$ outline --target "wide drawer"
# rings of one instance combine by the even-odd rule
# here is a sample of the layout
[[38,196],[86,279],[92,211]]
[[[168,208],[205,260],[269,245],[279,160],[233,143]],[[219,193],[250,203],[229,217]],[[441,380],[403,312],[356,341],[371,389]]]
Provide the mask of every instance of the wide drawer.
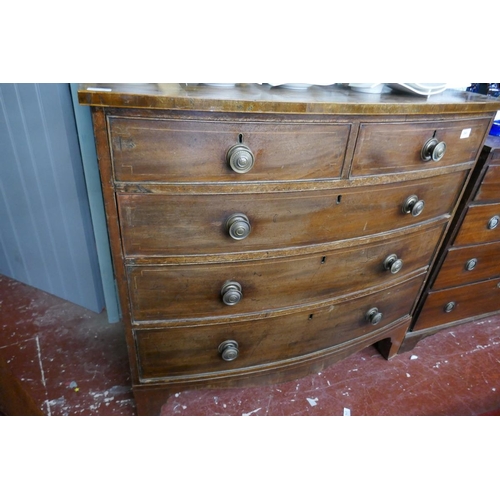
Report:
[[473,317],[495,312],[500,310],[500,281],[496,279],[470,284],[454,288],[431,292],[428,295],[413,330],[416,331],[439,326]]
[[433,286],[433,290],[437,290],[485,280],[496,276],[500,276],[500,242],[496,242],[482,245],[458,248],[452,248],[448,250],[446,257]]
[[[236,323],[162,329],[134,330],[141,380],[190,375],[233,370],[291,359],[344,343],[389,325],[409,313],[422,282],[423,275],[402,284],[377,293],[339,304],[276,317]],[[223,361],[218,347],[227,340],[237,341],[239,354],[233,361]],[[379,323],[374,326],[367,318],[368,311],[376,307],[383,316]]]
[[[197,182],[271,181],[328,178],[338,178],[343,165],[350,124],[314,123],[288,124],[284,123],[246,122],[189,121],[118,117],[109,117],[109,129],[115,178],[119,181],[138,182],[146,181]],[[235,144],[249,148],[254,157],[254,166],[247,173],[237,173],[229,166],[227,153]]]
[[500,203],[494,204],[471,205],[468,209],[466,215],[454,242],[454,246],[461,246],[491,242],[500,240]]
[[484,178],[480,187],[475,197],[475,201],[495,201],[500,200],[500,166],[494,166],[490,165],[488,168]]
[[[282,308],[325,300],[386,283],[428,265],[443,229],[442,224],[407,236],[390,238],[380,243],[336,251],[293,258],[269,259],[260,261],[216,264],[128,267],[132,316],[134,321],[169,320],[180,318],[198,318],[251,313]],[[227,306],[223,301],[225,293],[235,293],[239,302]],[[228,288],[223,286],[228,281],[235,283]],[[388,268],[383,264],[388,259]]]
[[[453,208],[467,172],[461,171],[455,173],[413,181],[363,188],[315,191],[247,194],[225,194],[207,195],[117,194],[123,247],[126,256],[185,255],[241,252],[285,248],[344,240],[394,230],[447,214]],[[252,230],[244,240],[234,240],[228,235],[227,223],[236,213],[243,213],[248,219]],[[425,203],[423,212],[417,216],[402,212],[405,202],[412,194]]]
[[[471,162],[475,160],[478,151],[490,122],[488,118],[482,119],[454,120],[423,122],[375,123],[367,123],[361,124],[354,155],[351,172],[351,176],[363,176],[403,172]],[[433,138],[446,144],[446,150],[443,157],[437,161],[430,160],[425,162],[422,158],[422,150],[427,141]]]

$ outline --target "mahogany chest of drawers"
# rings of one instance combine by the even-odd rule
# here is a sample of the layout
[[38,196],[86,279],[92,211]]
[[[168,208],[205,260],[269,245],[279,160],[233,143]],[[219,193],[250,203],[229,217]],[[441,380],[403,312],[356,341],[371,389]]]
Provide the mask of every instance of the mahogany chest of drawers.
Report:
[[449,92],[427,99],[411,96],[358,94],[348,90],[312,88],[304,92],[268,89],[257,85],[244,85],[231,89],[176,85],[152,86],[82,86],[79,92],[80,103],[91,105],[113,257],[125,325],[134,390],[139,414],[158,414],[169,395],[180,390],[279,382],[312,373],[373,343],[387,359],[397,353],[409,327],[414,308],[489,129],[499,104],[481,96]]
[[411,326],[401,351],[412,349],[418,341],[446,326],[451,326],[500,312],[500,137],[488,136],[457,212],[448,232],[447,238],[431,272],[427,287],[422,296]]

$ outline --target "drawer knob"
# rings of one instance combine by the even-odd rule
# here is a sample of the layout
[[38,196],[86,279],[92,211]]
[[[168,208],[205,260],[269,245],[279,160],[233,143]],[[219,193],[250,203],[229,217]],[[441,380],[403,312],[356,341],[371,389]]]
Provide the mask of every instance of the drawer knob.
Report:
[[420,215],[424,209],[425,203],[423,200],[419,200],[416,195],[410,195],[405,201],[402,209],[403,213],[410,214],[415,217]]
[[251,230],[251,225],[247,216],[241,213],[237,213],[230,216],[226,223],[226,225],[229,235],[235,240],[241,240],[245,238],[250,234]]
[[472,258],[466,262],[465,267],[466,270],[469,271],[473,270],[476,266],[478,261],[477,260],[476,258]]
[[377,325],[382,319],[383,318],[383,314],[377,309],[379,308],[374,307],[369,310],[366,315],[366,320],[373,325]]
[[227,305],[231,306],[237,304],[242,298],[242,289],[241,285],[237,282],[233,281],[226,281],[222,287],[221,292],[223,302]]
[[430,138],[424,145],[421,151],[421,157],[423,161],[428,161],[432,160],[436,162],[442,159],[445,153],[446,149],[446,143],[442,141],[443,142],[439,142],[436,138]]
[[222,359],[226,361],[233,361],[238,357],[239,351],[237,342],[233,340],[226,340],[219,345],[218,351],[221,355]]
[[489,229],[493,229],[497,227],[500,221],[500,217],[498,215],[494,215],[488,222],[487,227]]
[[448,303],[444,306],[444,311],[445,313],[449,313],[455,309],[456,305],[456,303],[452,301]]
[[254,156],[250,149],[246,146],[241,144],[236,144],[229,149],[227,153],[227,161],[231,169],[237,173],[245,173],[252,169],[254,165]]
[[384,268],[389,271],[389,269],[392,274],[395,274],[401,270],[403,266],[403,262],[400,258],[399,260],[396,254],[391,254],[385,259],[384,264]]

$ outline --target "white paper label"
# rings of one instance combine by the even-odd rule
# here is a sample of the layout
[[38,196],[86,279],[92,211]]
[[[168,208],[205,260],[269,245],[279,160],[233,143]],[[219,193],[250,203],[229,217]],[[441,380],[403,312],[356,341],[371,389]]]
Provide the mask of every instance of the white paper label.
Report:
[[460,136],[461,139],[469,137],[471,132],[471,128],[466,128],[468,129],[463,129]]

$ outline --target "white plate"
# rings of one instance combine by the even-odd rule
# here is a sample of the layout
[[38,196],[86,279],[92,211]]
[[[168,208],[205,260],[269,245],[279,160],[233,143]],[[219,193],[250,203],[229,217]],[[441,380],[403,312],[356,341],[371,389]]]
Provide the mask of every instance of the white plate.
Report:
[[388,86],[395,90],[401,91],[407,93],[430,97],[429,96],[433,95],[438,94],[446,90],[446,86],[440,88],[430,89],[424,90],[417,88],[411,84],[401,83],[387,83]]
[[349,83],[348,85],[350,89],[358,92],[369,93],[385,93],[391,90],[387,88],[384,83]]

